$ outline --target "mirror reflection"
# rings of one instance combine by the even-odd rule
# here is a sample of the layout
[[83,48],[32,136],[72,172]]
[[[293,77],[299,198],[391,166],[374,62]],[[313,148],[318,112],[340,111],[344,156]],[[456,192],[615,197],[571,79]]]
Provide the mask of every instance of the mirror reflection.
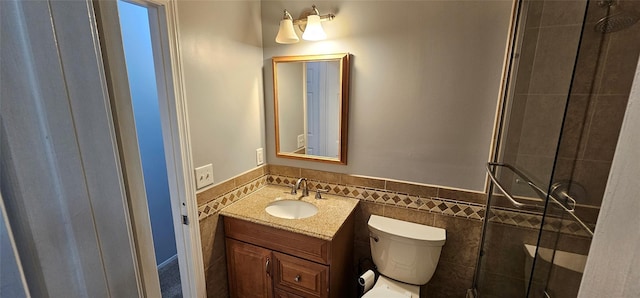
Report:
[[279,157],[314,160],[333,163],[346,164],[346,128],[348,93],[348,54],[335,54],[331,55],[273,57],[276,139],[276,152]]

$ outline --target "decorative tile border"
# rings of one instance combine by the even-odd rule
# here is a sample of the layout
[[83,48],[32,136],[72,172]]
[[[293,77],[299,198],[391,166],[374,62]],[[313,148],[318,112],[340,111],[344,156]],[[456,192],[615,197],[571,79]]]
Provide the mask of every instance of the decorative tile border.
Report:
[[268,176],[264,175],[238,187],[198,207],[198,219],[202,220],[216,213],[225,207],[236,201],[245,197],[253,193],[267,185],[267,177]]
[[[504,209],[500,209],[494,208],[489,213],[488,220],[491,222],[511,225],[519,227],[534,229],[540,229],[540,225],[542,224],[542,215],[540,214],[528,213],[520,211],[512,211]],[[570,220],[551,217],[547,217],[544,223],[543,229],[547,231],[559,231],[560,233],[580,236],[591,237],[577,222]]]
[[[310,190],[325,189],[331,194],[353,198],[365,201],[430,212],[445,215],[465,218],[473,220],[484,220],[486,211],[485,205],[430,196],[426,197],[387,190],[358,186],[323,182],[309,179],[308,184]],[[265,173],[265,174],[233,189],[198,207],[198,219],[202,220],[216,213],[228,205],[253,193],[269,184],[284,186],[288,186],[295,183],[298,178],[281,175],[276,175]],[[542,215],[520,211],[514,211],[504,208],[493,208],[488,216],[490,222],[510,225],[524,228],[539,229],[542,222]],[[580,236],[589,236],[578,223],[570,220],[549,217],[544,224],[544,230],[551,231],[558,231],[562,233]]]
[[[403,193],[364,187],[322,182],[309,179],[308,184],[310,190],[322,189],[326,190],[331,194],[349,197],[366,201],[420,210],[457,217],[463,217],[468,219],[481,220],[484,218],[485,209],[483,205],[434,197],[422,197]],[[288,186],[296,182],[297,178],[279,175],[274,175],[268,174],[266,183],[283,186]]]

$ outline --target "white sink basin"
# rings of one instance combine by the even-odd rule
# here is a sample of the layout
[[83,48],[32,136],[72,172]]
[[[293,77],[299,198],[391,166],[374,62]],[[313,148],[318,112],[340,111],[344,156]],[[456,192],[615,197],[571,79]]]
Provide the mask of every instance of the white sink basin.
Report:
[[314,215],[318,212],[318,208],[314,205],[310,203],[304,201],[292,200],[278,200],[269,204],[265,209],[267,213],[273,216],[286,219],[300,219],[309,217]]

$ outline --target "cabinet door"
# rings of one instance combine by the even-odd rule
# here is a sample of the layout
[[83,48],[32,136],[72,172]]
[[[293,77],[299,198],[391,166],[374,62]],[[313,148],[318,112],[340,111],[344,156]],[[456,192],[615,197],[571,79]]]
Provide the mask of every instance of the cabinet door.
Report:
[[253,297],[260,298],[266,297],[271,298],[273,295],[271,273],[272,254],[271,251],[263,248],[228,238],[226,240],[228,274],[230,296],[240,298],[249,298]]
[[275,258],[274,267],[273,279],[276,288],[305,297],[328,297],[328,266],[323,265],[284,254],[273,252],[274,260]]

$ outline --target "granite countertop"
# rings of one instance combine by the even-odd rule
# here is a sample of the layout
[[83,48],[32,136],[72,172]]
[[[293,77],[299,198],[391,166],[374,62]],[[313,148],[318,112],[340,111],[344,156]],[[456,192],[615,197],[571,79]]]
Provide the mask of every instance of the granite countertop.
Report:
[[[301,197],[302,190],[299,190],[297,195],[290,194],[290,188],[281,186],[268,185],[248,196],[222,209],[220,213],[221,215],[240,219],[273,227],[327,240],[331,240],[344,222],[356,207],[359,200],[355,199],[327,194],[322,194],[323,199],[314,199],[315,193],[311,190],[308,197]],[[265,211],[265,207],[274,200],[301,200],[315,205],[318,209],[318,213],[310,217],[299,219],[286,219],[273,216],[269,214]]]

